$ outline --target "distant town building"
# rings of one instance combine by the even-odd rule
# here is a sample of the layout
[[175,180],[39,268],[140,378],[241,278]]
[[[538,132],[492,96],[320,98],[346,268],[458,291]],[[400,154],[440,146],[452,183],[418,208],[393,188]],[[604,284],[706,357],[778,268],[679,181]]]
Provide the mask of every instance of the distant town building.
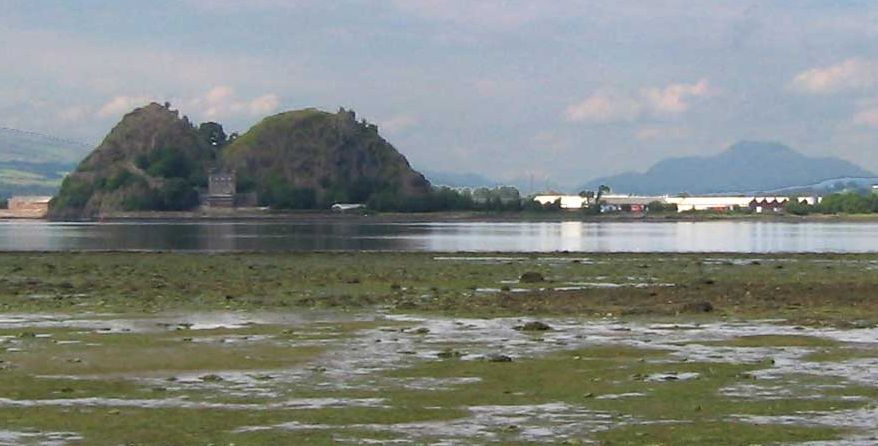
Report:
[[549,193],[547,194],[539,194],[533,197],[533,200],[543,205],[549,205],[559,201],[560,199],[560,205],[562,209],[581,209],[588,206],[589,202],[588,198],[577,195],[569,195]]
[[[817,204],[821,201],[820,197],[753,196],[696,196],[676,197],[660,196],[612,195],[608,194],[601,197],[601,212],[625,212],[640,213],[645,212],[649,204],[655,202],[667,205],[675,205],[678,212],[704,211],[725,212],[740,210],[746,210],[757,213],[770,212],[782,212],[789,201],[795,199],[802,203],[813,205]],[[533,200],[543,205],[553,204],[560,201],[561,209],[579,209],[592,205],[588,198],[577,195],[566,195],[558,193],[550,193],[533,196]]]
[[668,197],[664,196],[647,196],[625,195],[603,195],[601,201],[601,212],[627,212],[640,213],[644,212],[649,204],[655,202],[665,203]]
[[8,209],[0,215],[9,218],[31,218],[35,219],[44,218],[48,212],[49,203],[52,197],[48,196],[16,196],[8,199],[7,205]]

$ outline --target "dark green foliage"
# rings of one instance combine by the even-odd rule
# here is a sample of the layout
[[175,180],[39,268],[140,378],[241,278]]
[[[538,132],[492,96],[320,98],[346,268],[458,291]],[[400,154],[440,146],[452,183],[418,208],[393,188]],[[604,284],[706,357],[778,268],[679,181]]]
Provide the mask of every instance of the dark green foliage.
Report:
[[786,204],[785,209],[788,212],[795,215],[805,215],[813,213],[836,214],[853,214],[874,213],[878,212],[878,195],[870,193],[863,193],[847,192],[829,195],[823,198],[820,204],[812,206],[802,201],[792,200]]
[[0,198],[0,209],[8,209],[8,199],[6,198]]
[[94,191],[93,184],[81,177],[68,176],[62,183],[62,190],[65,192],[52,200],[51,207],[79,209],[85,206]]
[[159,206],[160,210],[175,211],[179,211],[191,209],[195,207],[199,204],[199,198],[198,194],[185,179],[174,178],[166,181],[158,192]]
[[791,214],[796,215],[806,215],[817,211],[816,207],[808,204],[808,203],[794,198],[788,201],[785,205],[785,211]]
[[136,176],[129,171],[124,169],[118,172],[112,176],[104,183],[102,188],[112,191],[133,183],[136,181]]
[[150,153],[147,158],[147,165],[146,170],[149,175],[154,176],[168,178],[189,178],[193,171],[194,165],[192,160],[188,159],[183,151],[178,149],[168,147],[164,147]]
[[215,122],[206,122],[199,125],[198,130],[199,137],[213,147],[220,149],[230,141],[220,124]]
[[123,198],[121,202],[121,207],[123,211],[141,211],[157,209],[161,205],[161,200],[158,195],[154,190],[147,188],[137,188],[128,192]]
[[278,174],[274,174],[269,176],[266,182],[257,190],[260,204],[264,206],[268,206],[274,209],[313,209],[317,207],[317,200],[316,193],[313,189],[307,188],[298,188],[286,181],[283,177]]
[[522,204],[522,209],[529,212],[558,212],[562,211],[560,198],[552,203],[542,204],[534,200],[524,200]]
[[670,212],[674,213],[677,212],[677,205],[672,203],[663,203],[659,201],[652,201],[647,206],[647,211],[651,213],[655,213]]
[[841,194],[835,194],[825,197],[819,206],[822,213],[846,213],[850,214],[859,213],[866,213],[878,211],[878,198],[874,195],[862,195],[854,193],[845,193]]

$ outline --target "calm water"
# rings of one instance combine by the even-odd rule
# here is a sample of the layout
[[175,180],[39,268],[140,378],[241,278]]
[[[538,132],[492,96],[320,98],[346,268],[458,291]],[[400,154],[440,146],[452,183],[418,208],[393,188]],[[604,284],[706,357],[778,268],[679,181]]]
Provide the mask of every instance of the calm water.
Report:
[[729,252],[878,252],[878,223],[844,223],[710,222],[638,223],[523,222],[511,223],[392,223],[334,222],[190,222],[61,223],[0,221],[0,250],[114,250],[261,251],[350,250],[443,251],[509,251],[528,252],[575,251],[608,252],[681,252],[704,251]]

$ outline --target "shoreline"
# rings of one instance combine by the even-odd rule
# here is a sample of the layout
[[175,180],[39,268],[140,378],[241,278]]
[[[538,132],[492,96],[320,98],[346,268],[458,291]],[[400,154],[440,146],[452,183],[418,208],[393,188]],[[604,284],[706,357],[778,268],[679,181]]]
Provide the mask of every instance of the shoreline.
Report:
[[814,214],[802,216],[785,214],[721,214],[717,213],[683,214],[623,214],[585,215],[575,212],[532,213],[526,212],[457,212],[411,213],[343,214],[321,211],[260,212],[256,211],[226,212],[196,212],[148,212],[122,213],[93,218],[80,219],[30,218],[0,218],[0,221],[42,221],[67,223],[144,221],[171,222],[260,222],[344,222],[367,223],[480,223],[573,222],[596,223],[627,223],[631,222],[652,223],[735,221],[791,223],[837,223],[878,222],[878,214]]

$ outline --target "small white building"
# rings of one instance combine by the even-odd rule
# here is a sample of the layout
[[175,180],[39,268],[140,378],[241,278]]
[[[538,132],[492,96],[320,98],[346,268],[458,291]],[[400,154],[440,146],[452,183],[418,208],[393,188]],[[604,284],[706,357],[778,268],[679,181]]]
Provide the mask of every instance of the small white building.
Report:
[[550,205],[560,200],[560,205],[562,209],[581,209],[589,206],[589,202],[588,198],[577,195],[547,194],[543,194],[534,196],[533,200],[543,205]]

